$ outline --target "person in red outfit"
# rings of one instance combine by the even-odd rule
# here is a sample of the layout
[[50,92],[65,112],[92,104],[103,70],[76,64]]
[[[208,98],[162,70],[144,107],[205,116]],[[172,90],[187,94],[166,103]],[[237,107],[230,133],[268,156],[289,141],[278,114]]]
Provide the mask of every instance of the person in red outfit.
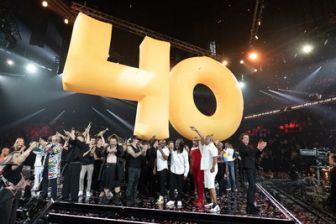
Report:
[[204,171],[200,169],[201,159],[201,154],[199,146],[199,140],[195,137],[192,142],[193,142],[193,145],[190,151],[190,161],[192,173],[194,179],[195,187],[196,192],[197,190],[197,195],[198,195],[197,199],[193,201],[194,205],[198,207],[202,207],[204,203]]

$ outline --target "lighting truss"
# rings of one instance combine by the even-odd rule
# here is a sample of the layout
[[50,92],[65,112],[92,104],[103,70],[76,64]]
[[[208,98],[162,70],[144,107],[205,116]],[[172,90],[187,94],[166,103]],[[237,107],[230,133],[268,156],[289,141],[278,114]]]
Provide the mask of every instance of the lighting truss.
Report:
[[308,102],[301,104],[290,106],[285,107],[280,109],[273,110],[257,114],[249,115],[244,117],[245,120],[257,118],[270,115],[276,114],[284,112],[287,112],[300,109],[302,108],[309,107],[317,105],[322,104],[332,103],[336,101],[336,97],[333,97],[329,98],[312,102]]
[[112,23],[115,27],[140,36],[149,36],[161,40],[169,42],[174,47],[196,55],[208,56],[213,58],[219,61],[219,57],[211,54],[209,50],[199,47],[177,39],[171,37],[152,30],[135,24],[115,17],[75,2],[72,2],[71,10],[76,14],[79,12],[82,12],[90,16],[105,22]]

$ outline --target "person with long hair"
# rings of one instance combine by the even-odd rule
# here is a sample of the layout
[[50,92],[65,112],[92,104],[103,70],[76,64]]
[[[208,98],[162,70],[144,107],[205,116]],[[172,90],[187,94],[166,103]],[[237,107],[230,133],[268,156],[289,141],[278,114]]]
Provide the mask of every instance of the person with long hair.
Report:
[[235,191],[237,191],[236,185],[235,170],[235,159],[234,157],[235,151],[230,143],[226,142],[225,144],[224,153],[224,159],[227,171],[227,184],[226,189],[227,191],[231,191],[231,189]]
[[193,138],[192,143],[193,144],[190,150],[190,164],[192,175],[193,175],[194,183],[195,190],[197,194],[197,198],[193,202],[194,205],[198,207],[202,207],[204,204],[204,172],[201,168],[201,154],[199,146],[199,139],[197,138]]
[[[178,208],[182,208],[182,191],[183,181],[187,178],[189,171],[189,162],[188,153],[185,149],[184,143],[182,139],[177,139],[175,142],[175,147],[172,149],[170,149],[171,156],[170,175],[169,183],[170,185],[169,196],[170,200],[168,201],[166,205],[167,207],[171,207],[175,205],[176,199],[177,201],[177,206]],[[174,192],[175,188],[177,191],[177,198],[175,198]]]
[[222,142],[218,142],[216,145],[216,146],[218,150],[217,165],[218,163],[218,171],[216,177],[216,179],[218,183],[219,187],[218,196],[220,197],[223,195],[224,191],[224,177],[226,169],[224,161],[224,155],[223,144]]

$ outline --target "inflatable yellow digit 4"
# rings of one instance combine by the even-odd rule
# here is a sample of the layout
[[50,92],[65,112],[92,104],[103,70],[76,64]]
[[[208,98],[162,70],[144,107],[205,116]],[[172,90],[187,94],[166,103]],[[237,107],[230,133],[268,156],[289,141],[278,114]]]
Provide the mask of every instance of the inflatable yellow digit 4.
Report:
[[134,130],[134,134],[144,139],[148,139],[155,135],[158,138],[169,138],[169,78],[170,44],[166,42],[146,37],[140,47],[140,69],[107,61],[112,33],[112,25],[91,18],[81,13],[79,13],[75,22],[66,62],[63,74],[63,86],[64,90],[109,97],[130,100],[138,101],[137,116]]

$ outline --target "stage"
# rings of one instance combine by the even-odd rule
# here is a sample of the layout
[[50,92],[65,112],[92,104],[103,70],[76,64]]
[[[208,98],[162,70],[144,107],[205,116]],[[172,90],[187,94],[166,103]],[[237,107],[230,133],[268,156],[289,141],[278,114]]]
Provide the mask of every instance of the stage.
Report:
[[219,204],[222,210],[217,214],[212,214],[204,208],[199,209],[192,205],[192,198],[183,200],[186,201],[181,209],[161,207],[155,204],[155,198],[147,198],[140,197],[139,204],[135,207],[96,204],[94,200],[90,200],[90,203],[73,203],[61,201],[52,202],[54,201],[44,202],[43,206],[40,205],[40,211],[33,217],[28,223],[65,223],[69,222],[82,223],[220,223],[301,223],[294,216],[258,183],[256,199],[258,207],[260,208],[260,215],[247,215],[245,211],[246,201],[245,193],[241,189],[237,192],[229,192],[219,199]]

